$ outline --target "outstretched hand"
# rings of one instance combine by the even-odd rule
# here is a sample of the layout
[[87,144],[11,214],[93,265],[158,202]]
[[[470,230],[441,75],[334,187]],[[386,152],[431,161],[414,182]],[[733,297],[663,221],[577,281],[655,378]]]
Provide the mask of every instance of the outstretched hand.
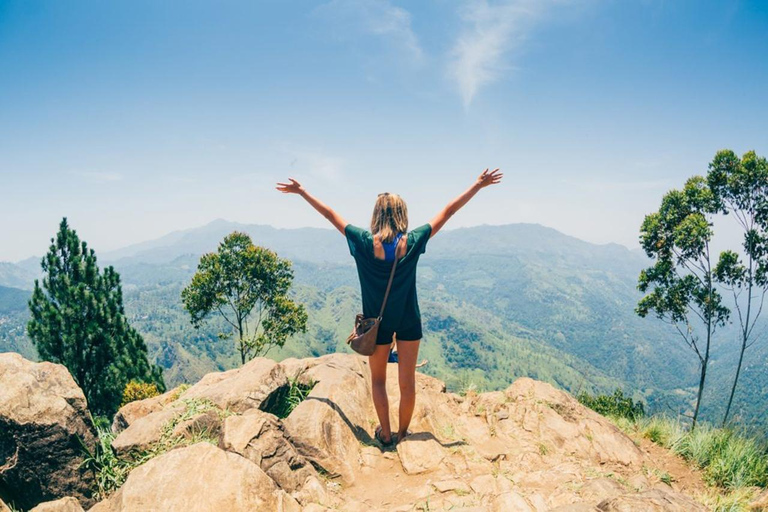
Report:
[[291,193],[298,194],[303,193],[304,189],[300,183],[293,178],[289,178],[290,183],[277,183],[276,189],[281,192],[286,193]]
[[487,167],[483,172],[477,179],[477,184],[479,188],[483,188],[491,185],[500,183],[503,177],[503,173],[497,168],[490,172]]

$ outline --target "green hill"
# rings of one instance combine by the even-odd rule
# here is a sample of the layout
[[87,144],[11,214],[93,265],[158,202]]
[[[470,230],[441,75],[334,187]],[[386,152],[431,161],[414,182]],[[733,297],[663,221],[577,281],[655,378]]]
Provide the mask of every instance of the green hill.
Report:
[[[605,392],[619,386],[647,402],[650,410],[687,410],[695,392],[697,370],[695,358],[676,336],[672,328],[653,319],[641,319],[632,312],[640,295],[635,286],[638,273],[648,262],[642,253],[612,244],[596,246],[538,225],[519,224],[450,230],[431,240],[418,272],[425,331],[422,354],[430,361],[424,371],[445,380],[453,390],[472,385],[485,389],[499,389],[523,374],[551,382],[571,391]],[[194,273],[200,253],[214,250],[225,234],[237,229],[251,233],[256,243],[276,249],[280,255],[294,260],[297,298],[309,308],[309,332],[288,342],[284,349],[268,354],[278,359],[291,356],[315,356],[341,350],[360,302],[356,274],[343,237],[334,231],[321,229],[280,230],[266,226],[246,225],[218,221],[198,229],[175,233],[163,238],[104,255],[100,260],[112,263],[122,275],[128,315],[147,340],[152,355],[165,369],[168,384],[197,380],[208,371],[227,369],[237,365],[232,343],[217,336],[227,327],[214,321],[198,331],[192,328],[180,302],[180,291]],[[735,406],[744,423],[764,427],[768,393],[765,344],[757,344],[752,357],[760,354],[763,363],[747,365]],[[729,342],[733,331],[724,330],[715,351],[703,416],[716,421],[732,376],[736,344]],[[14,337],[0,331],[0,351],[13,346],[29,357],[30,345],[23,336],[23,314],[17,313],[12,321],[18,322]]]

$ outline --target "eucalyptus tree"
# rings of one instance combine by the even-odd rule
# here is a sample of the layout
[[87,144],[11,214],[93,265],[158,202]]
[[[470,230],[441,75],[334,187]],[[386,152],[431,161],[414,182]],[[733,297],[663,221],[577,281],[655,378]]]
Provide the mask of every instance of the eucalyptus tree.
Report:
[[219,334],[223,338],[235,335],[242,364],[254,357],[265,355],[274,346],[282,347],[289,336],[306,330],[307,314],[303,306],[292,301],[288,295],[293,279],[291,261],[279,257],[271,250],[255,245],[246,233],[234,232],[225,237],[215,253],[205,254],[200,260],[197,271],[189,285],[183,289],[181,296],[185,309],[189,312],[193,326],[198,327],[212,314],[219,314],[231,327],[233,332]]
[[710,244],[713,236],[712,219],[718,210],[716,198],[703,177],[696,176],[689,179],[682,190],[671,190],[663,197],[659,210],[646,216],[641,227],[641,245],[648,256],[654,260],[654,265],[640,272],[638,289],[645,294],[639,302],[635,312],[644,318],[650,313],[675,327],[676,331],[695,354],[699,363],[699,381],[695,408],[692,418],[692,429],[696,426],[706,379],[713,336],[718,328],[724,325],[731,312],[722,303],[722,298],[717,289]]
[[125,315],[119,275],[111,266],[99,271],[96,255],[68,224],[65,217],[41,264],[43,272],[42,283],[36,280],[33,294],[29,302],[30,314],[27,331],[42,360],[64,364],[86,396],[90,410],[99,415],[112,415],[119,407],[126,384],[132,380],[155,384],[160,390],[164,389],[161,368],[148,362],[146,345],[140,334],[130,326]]
[[709,166],[707,180],[721,211],[735,219],[743,233],[742,254],[732,251],[724,251],[715,270],[717,278],[733,295],[734,306],[738,317],[741,342],[738,362],[723,420],[723,426],[727,423],[744,360],[745,351],[757,341],[754,330],[762,311],[768,286],[768,163],[765,158],[758,157],[754,151],[746,152],[740,160],[732,150],[719,151]]

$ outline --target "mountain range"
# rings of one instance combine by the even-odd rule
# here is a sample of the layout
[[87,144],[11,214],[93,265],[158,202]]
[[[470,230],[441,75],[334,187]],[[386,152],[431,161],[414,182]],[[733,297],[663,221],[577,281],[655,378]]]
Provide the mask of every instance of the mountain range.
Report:
[[[608,392],[618,387],[643,400],[651,411],[689,412],[697,385],[697,360],[671,327],[653,318],[640,319],[633,311],[640,295],[636,288],[638,273],[650,263],[642,252],[614,244],[595,245],[533,223],[446,230],[430,241],[420,263],[418,280],[425,330],[421,355],[429,361],[424,372],[445,380],[450,388],[502,389],[521,375],[548,381],[570,391]],[[346,349],[344,341],[360,305],[358,279],[344,239],[336,230],[311,228],[286,229],[217,220],[203,227],[172,233],[161,238],[98,254],[100,265],[111,264],[121,273],[127,311],[132,322],[146,338],[152,357],[164,367],[168,383],[194,382],[207,372],[237,367],[233,342],[219,336],[227,327],[215,319],[196,331],[180,304],[180,292],[193,276],[200,255],[214,250],[225,235],[235,230],[249,233],[256,244],[268,247],[294,262],[295,280],[294,294],[309,310],[309,330],[269,355],[275,358],[315,356]],[[18,264],[0,263],[0,351],[13,350],[34,358],[34,349],[24,335],[25,305],[35,274],[34,258]],[[762,341],[749,352],[734,407],[741,422],[752,427],[765,428],[768,405],[768,343]],[[737,346],[733,327],[720,331],[713,347],[713,358],[702,415],[714,422],[720,417],[734,368]]]

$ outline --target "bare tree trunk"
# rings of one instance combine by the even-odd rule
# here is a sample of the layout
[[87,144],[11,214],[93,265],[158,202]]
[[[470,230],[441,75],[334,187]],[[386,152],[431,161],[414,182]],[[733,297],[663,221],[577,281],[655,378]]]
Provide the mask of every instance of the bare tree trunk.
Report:
[[242,318],[238,315],[237,321],[238,323],[238,335],[239,349],[241,357],[241,364],[245,366],[246,359],[245,348],[243,340],[243,323]]
[[726,426],[728,420],[729,414],[732,404],[740,374],[740,370],[742,366],[743,358],[746,347],[746,338],[743,338],[739,361],[738,364],[733,384],[729,398],[725,414],[722,423],[722,427]]
[[[753,277],[752,267],[754,263],[750,254],[749,261],[749,285],[747,290],[748,294],[747,299],[747,308],[745,318],[742,324],[742,342],[739,360],[734,380],[726,410],[722,424],[724,428],[727,423],[735,392],[739,378],[741,369],[750,331],[750,322],[752,299]],[[758,311],[758,316],[761,311]]]

